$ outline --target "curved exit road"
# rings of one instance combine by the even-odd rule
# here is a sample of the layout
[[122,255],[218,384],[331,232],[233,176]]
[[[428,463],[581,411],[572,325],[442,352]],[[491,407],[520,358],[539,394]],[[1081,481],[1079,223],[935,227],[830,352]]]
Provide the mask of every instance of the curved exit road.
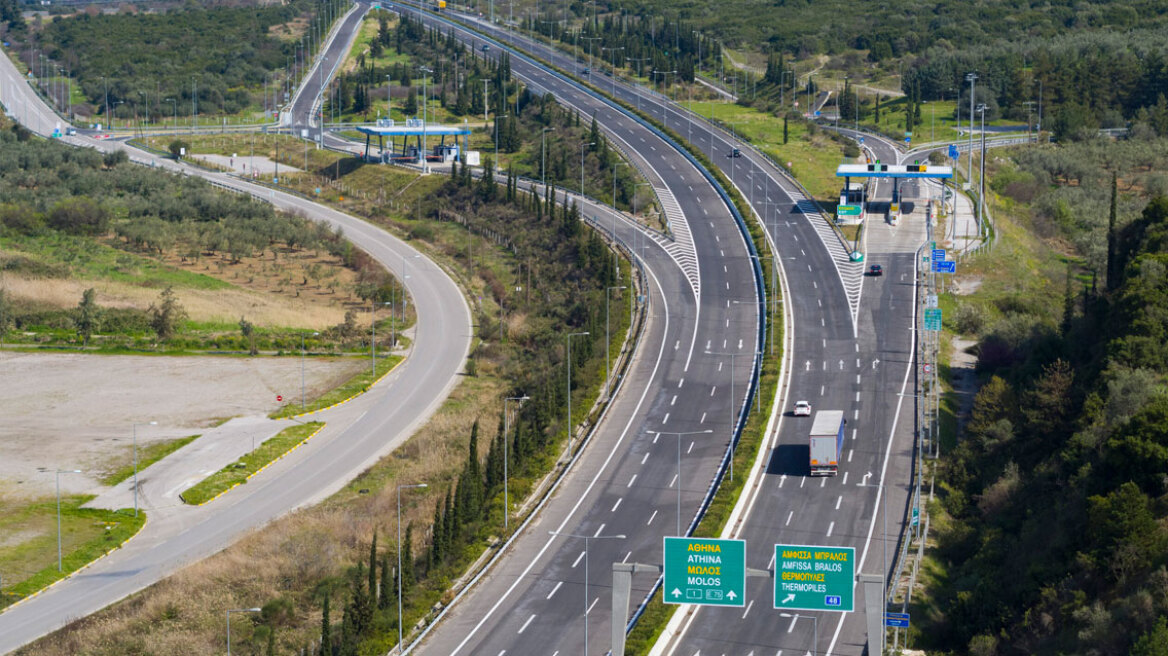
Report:
[[[222,174],[207,172],[141,153],[120,143],[77,136],[62,139],[73,145],[104,150],[125,149],[134,161],[202,177],[219,186],[264,199],[281,209],[300,212],[309,218],[343,228],[346,238],[365,250],[404,282],[416,306],[416,337],[407,360],[360,399],[310,417],[328,422],[325,428],[311,440],[251,480],[205,506],[171,508],[152,513],[146,527],[125,546],[65,581],[0,613],[0,653],[6,653],[146,587],[182,567],[220,551],[251,530],[293,510],[324,499],[403,442],[429,418],[453,388],[464,363],[472,335],[471,316],[462,293],[448,275],[408,245],[364,221],[298,197],[251,184]],[[63,124],[35,94],[6,56],[0,57],[0,100],[17,120],[44,137]]]

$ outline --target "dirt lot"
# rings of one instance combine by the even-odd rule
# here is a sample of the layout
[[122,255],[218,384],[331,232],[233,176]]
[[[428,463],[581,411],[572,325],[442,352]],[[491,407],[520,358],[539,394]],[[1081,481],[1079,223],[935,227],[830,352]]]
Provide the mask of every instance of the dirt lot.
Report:
[[[138,426],[138,444],[195,434],[227,417],[269,413],[281,404],[275,397],[300,398],[301,358],[160,357],[0,352],[0,456],[0,497],[31,497],[54,493],[54,477],[45,473],[57,469],[82,469],[87,474],[61,477],[62,491],[95,493],[101,489],[96,478],[130,453],[132,424],[158,421],[158,426]],[[309,357],[305,363],[305,381],[309,398],[339,384],[368,363],[360,358],[329,359]]]

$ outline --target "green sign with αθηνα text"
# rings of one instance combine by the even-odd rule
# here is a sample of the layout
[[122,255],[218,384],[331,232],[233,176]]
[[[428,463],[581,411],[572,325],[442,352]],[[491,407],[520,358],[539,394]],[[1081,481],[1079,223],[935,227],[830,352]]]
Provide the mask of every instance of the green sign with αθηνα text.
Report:
[[745,579],[745,542],[741,540],[674,537],[666,536],[664,540],[664,573],[663,598],[665,603],[744,607]]

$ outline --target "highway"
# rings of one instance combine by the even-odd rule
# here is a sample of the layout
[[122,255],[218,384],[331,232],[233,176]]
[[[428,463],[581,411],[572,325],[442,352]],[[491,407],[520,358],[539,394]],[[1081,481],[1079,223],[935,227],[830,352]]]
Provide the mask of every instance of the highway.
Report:
[[[211,173],[129,149],[124,144],[79,136],[62,139],[73,145],[103,150],[126,149],[135,161],[205,178],[218,185],[265,199],[282,209],[298,211],[310,218],[344,228],[345,236],[390,269],[408,288],[417,312],[416,339],[407,360],[369,392],[353,402],[311,417],[328,421],[324,430],[301,448],[277,462],[243,486],[202,507],[180,507],[152,512],[145,528],[125,546],[56,586],[0,613],[0,653],[6,653],[150,585],[187,564],[222,550],[247,532],[293,510],[320,501],[402,443],[427,420],[454,387],[468,352],[472,331],[470,311],[459,288],[443,270],[426,260],[415,260],[404,278],[405,260],[420,254],[407,244],[364,221],[298,197],[264,188],[218,173]],[[36,97],[7,57],[0,57],[0,99],[16,118],[40,135],[49,135],[60,120]]]
[[[551,535],[547,532],[588,536],[589,651],[602,654],[610,631],[607,589],[611,584],[609,563],[627,560],[653,561],[659,557],[661,537],[678,532],[677,485],[681,491],[681,525],[684,532],[713,479],[728,444],[732,412],[742,409],[759,335],[754,268],[743,236],[727,207],[699,169],[653,131],[564,80],[552,77],[527,59],[512,58],[512,72],[536,93],[550,92],[586,117],[595,112],[615,145],[630,155],[661,197],[676,239],[651,238],[645,253],[662,298],[652,301],[653,313],[663,319],[645,341],[625,385],[589,445],[534,521],[516,538],[507,555],[463,597],[414,652],[440,654],[522,654],[578,651],[585,643],[584,539]],[[622,221],[617,228],[618,236],[631,243],[630,227]],[[644,596],[654,579],[646,578],[634,582]],[[663,431],[706,431],[713,431],[679,438]],[[478,46],[480,39],[457,29],[457,35]],[[677,440],[681,439],[682,471],[678,476]],[[706,351],[735,354],[733,365],[729,355],[706,355]],[[600,211],[586,204],[585,215]],[[669,266],[653,265],[664,257]]]
[[[598,80],[598,86],[657,118],[711,158],[741,190],[765,221],[769,237],[777,247],[790,295],[783,304],[794,325],[794,347],[788,358],[792,376],[782,402],[787,408],[794,400],[807,399],[818,409],[843,409],[849,421],[845,460],[838,478],[807,479],[806,421],[784,417],[770,440],[767,466],[757,494],[746,498],[749,509],[741,529],[727,535],[747,539],[748,566],[767,569],[775,542],[854,546],[862,559],[861,572],[879,574],[884,566],[883,551],[887,545],[889,568],[907,505],[912,472],[913,398],[909,396],[913,372],[914,253],[927,232],[922,222],[904,221],[896,228],[874,221],[867,232],[868,261],[863,265],[850,262],[845,248],[805,194],[762,155],[657,94],[613,80]],[[670,653],[773,653],[780,649],[806,650],[814,643],[812,622],[780,623],[768,580],[750,584],[746,609],[703,610],[679,617],[680,630],[673,641],[658,645]],[[857,613],[820,615],[818,653],[860,654],[865,648],[863,598],[857,589]],[[583,67],[568,56],[468,17],[461,17],[500,40],[511,40],[564,71]],[[576,105],[578,93],[571,84],[543,73],[539,80],[562,100]],[[596,114],[603,125],[619,130],[628,122],[603,109]],[[515,638],[510,653],[553,653],[561,642],[541,643],[536,652],[519,649]],[[659,564],[661,558],[659,542],[649,554],[634,553],[630,559]],[[883,264],[885,276],[868,279],[861,274],[867,263]],[[533,614],[536,600],[524,600],[529,606],[517,614],[522,622]],[[890,537],[882,540],[885,505]],[[741,158],[728,157],[734,147],[741,147]],[[498,628],[497,634],[523,627]],[[529,66],[520,73],[534,76]],[[592,612],[605,612],[601,603]]]

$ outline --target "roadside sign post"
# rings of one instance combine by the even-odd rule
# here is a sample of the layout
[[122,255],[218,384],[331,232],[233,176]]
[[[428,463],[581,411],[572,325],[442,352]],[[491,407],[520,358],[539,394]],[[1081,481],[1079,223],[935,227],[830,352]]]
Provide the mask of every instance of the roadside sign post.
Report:
[[745,605],[744,597],[746,572],[745,561],[745,541],[741,540],[677,537],[665,536],[664,541],[664,564],[663,601],[668,604],[687,604],[741,607]]
[[910,615],[907,613],[902,613],[886,612],[884,617],[885,627],[901,628],[909,628],[910,624]]
[[775,544],[774,608],[816,611],[852,612],[854,608],[855,553],[854,547],[836,547],[805,545],[789,545]]
[[926,308],[924,314],[924,327],[926,331],[940,331],[942,323],[942,310],[939,308]]

